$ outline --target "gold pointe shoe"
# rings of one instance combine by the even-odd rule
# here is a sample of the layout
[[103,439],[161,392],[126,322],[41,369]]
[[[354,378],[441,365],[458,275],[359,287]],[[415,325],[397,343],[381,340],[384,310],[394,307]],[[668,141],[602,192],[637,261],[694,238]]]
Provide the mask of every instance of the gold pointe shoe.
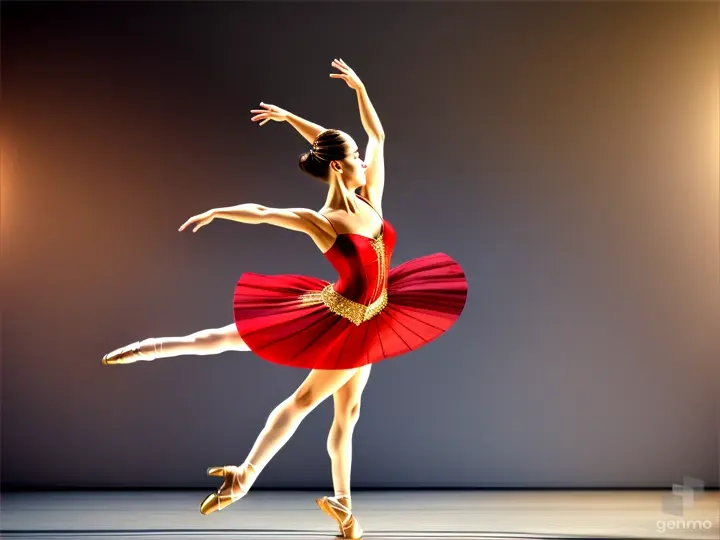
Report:
[[140,341],[135,342],[119,348],[105,355],[102,360],[102,365],[130,364],[140,360],[150,360],[153,358],[144,353],[140,352]]
[[343,497],[323,497],[315,501],[321,510],[335,520],[338,524],[341,534],[336,538],[351,539],[362,539],[363,531],[358,522],[352,513],[351,509],[340,501]]
[[[210,476],[224,477],[224,483],[216,492],[209,495],[204,499],[200,506],[200,512],[206,516],[216,511],[220,511],[241,498],[248,493],[238,479],[244,470],[245,466],[234,466],[230,465],[221,467],[212,467],[207,469],[207,474]],[[222,488],[228,484],[230,485],[230,494],[221,494]],[[250,463],[246,461],[245,465],[252,468],[256,471],[255,467]],[[236,491],[236,486],[239,487]]]

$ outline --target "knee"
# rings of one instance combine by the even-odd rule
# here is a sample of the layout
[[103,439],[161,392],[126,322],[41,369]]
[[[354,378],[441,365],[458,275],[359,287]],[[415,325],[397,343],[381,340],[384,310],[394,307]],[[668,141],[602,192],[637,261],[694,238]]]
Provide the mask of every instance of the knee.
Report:
[[315,407],[318,401],[315,392],[310,388],[306,389],[299,389],[291,396],[291,402],[294,408],[300,411],[309,411]]
[[249,350],[249,348],[241,338],[234,324],[229,326],[221,328],[205,330],[196,333],[193,336],[195,342],[207,349],[224,351],[225,350]]
[[350,426],[354,426],[357,422],[359,418],[360,412],[360,403],[356,402],[339,410],[336,415],[336,419],[341,426],[345,427]]
[[191,336],[196,344],[208,349],[219,348],[223,345],[223,338],[217,330],[212,329],[210,330],[204,330],[196,333]]
[[229,350],[240,351],[249,351],[250,349],[248,345],[244,341],[238,332],[236,331],[225,336],[223,345],[225,349]]

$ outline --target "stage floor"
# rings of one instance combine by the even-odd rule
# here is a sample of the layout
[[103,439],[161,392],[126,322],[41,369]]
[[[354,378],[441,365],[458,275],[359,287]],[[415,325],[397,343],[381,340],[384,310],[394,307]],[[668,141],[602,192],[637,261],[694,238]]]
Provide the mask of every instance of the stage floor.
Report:
[[[686,503],[681,516],[665,512],[663,502],[672,496],[669,491],[358,491],[353,494],[353,508],[367,539],[562,538],[630,538],[720,540],[720,497],[717,491],[701,492],[692,505]],[[331,493],[292,491],[252,491],[244,498],[222,511],[206,516],[199,513],[199,504],[212,489],[195,491],[125,491],[13,492],[3,493],[0,511],[0,532],[3,538],[113,538],[164,537],[176,539],[222,538],[293,539],[331,539],[338,533],[334,523],[315,506],[314,499]]]

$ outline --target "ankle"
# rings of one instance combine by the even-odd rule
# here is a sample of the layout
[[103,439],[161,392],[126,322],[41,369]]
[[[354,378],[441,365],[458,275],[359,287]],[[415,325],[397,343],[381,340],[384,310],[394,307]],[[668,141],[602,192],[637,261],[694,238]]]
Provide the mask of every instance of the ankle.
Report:
[[147,360],[147,361],[156,359],[162,352],[162,343],[158,339],[152,338],[149,338],[139,341],[139,352],[141,356],[140,360]]
[[257,477],[259,473],[258,469],[255,465],[248,461],[245,461],[240,467],[243,469],[242,474],[245,481],[249,486],[253,484]]
[[340,494],[336,494],[334,498],[349,509],[352,510],[352,506],[351,497],[349,494],[339,493]]

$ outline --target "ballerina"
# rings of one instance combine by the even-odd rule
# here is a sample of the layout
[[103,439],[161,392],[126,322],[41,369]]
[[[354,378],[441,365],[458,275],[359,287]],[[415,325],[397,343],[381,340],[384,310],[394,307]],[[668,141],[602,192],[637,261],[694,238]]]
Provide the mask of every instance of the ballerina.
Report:
[[350,486],[353,429],[358,421],[361,397],[374,363],[416,350],[437,338],[451,327],[463,311],[467,295],[467,281],[461,266],[444,252],[426,255],[390,268],[397,232],[383,216],[382,205],[385,175],[384,160],[385,133],[360,77],[340,58],[330,64],[340,72],[330,74],[356,91],[362,123],[369,140],[362,160],[358,146],[347,133],[315,124],[274,105],[261,103],[261,109],[252,109],[252,120],[262,126],[271,121],[288,122],[313,146],[299,158],[299,168],[329,186],[325,206],[318,211],[304,208],[272,208],[253,203],[209,210],[187,220],[178,230],[193,226],[193,233],[218,218],[249,224],[269,224],[307,234],[337,271],[338,279],[332,283],[315,277],[291,274],[268,275],[246,272],[241,275],[234,290],[234,322],[221,328],[205,330],[181,337],[148,338],[114,350],[103,357],[102,364],[113,365],[184,355],[205,355],[231,351],[251,351],[268,362],[312,370],[300,386],[272,412],[243,464],[208,468],[207,474],[223,478],[222,486],[203,500],[199,510],[206,515],[223,509],[245,496],[264,467],[292,436],[304,418],[330,395],[334,401],[334,417],[326,445],[331,461],[334,495],[315,500],[318,506],[338,523],[341,538],[359,538],[364,534],[352,510]]

